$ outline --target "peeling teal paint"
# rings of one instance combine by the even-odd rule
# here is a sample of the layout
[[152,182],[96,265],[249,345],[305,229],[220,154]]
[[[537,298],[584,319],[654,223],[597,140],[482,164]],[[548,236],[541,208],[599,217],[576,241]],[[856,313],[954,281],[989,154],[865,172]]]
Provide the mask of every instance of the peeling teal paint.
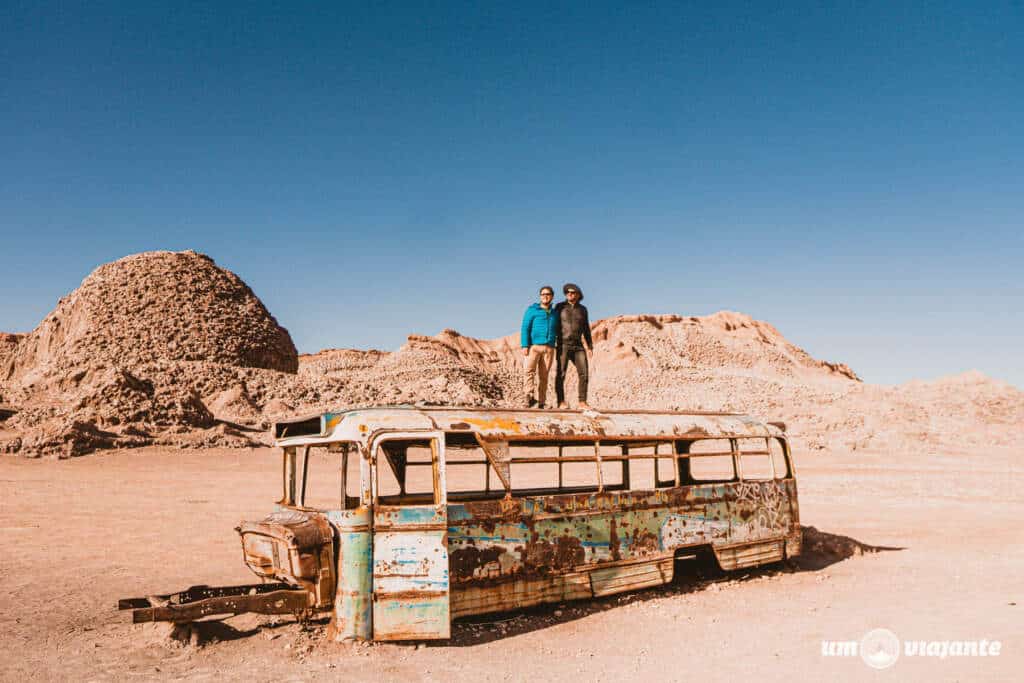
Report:
[[466,586],[481,582],[491,584],[524,576],[549,576],[568,571],[588,570],[609,562],[671,559],[678,548],[697,545],[724,545],[790,536],[798,527],[792,516],[790,500],[795,499],[795,484],[791,481],[773,480],[683,487],[645,492],[610,492],[579,495],[552,495],[515,501],[513,511],[496,512],[493,505],[468,503],[449,506],[449,546],[453,585]]
[[[336,635],[339,639],[372,639],[372,553],[371,536],[368,530],[370,515],[366,507],[354,510],[329,512],[327,517],[338,528],[338,578],[334,612]],[[363,527],[356,532],[352,527]]]

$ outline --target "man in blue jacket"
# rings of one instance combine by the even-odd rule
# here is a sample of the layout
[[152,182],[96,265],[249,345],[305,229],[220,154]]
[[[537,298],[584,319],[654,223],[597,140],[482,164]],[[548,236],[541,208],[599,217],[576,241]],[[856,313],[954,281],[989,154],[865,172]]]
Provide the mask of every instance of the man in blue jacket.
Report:
[[527,407],[545,407],[546,394],[548,382],[548,374],[554,362],[557,333],[556,327],[557,319],[552,306],[553,296],[553,287],[543,285],[540,289],[540,302],[532,304],[525,312],[521,328],[521,344],[525,359],[525,376],[524,389],[527,396]]

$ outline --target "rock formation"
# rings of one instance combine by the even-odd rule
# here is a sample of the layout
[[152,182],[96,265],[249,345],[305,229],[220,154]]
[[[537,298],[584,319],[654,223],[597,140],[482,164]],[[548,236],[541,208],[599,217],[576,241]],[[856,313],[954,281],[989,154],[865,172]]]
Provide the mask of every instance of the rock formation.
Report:
[[[521,356],[516,335],[483,341],[446,329],[436,336],[410,335],[406,344],[394,352],[334,349],[298,356],[290,337],[243,281],[196,252],[154,252],[131,256],[98,268],[28,335],[0,335],[0,401],[21,407],[0,429],[0,451],[65,457],[108,447],[130,447],[154,443],[192,447],[267,443],[269,421],[300,413],[360,406],[417,403],[489,406],[522,406]],[[1024,392],[976,373],[891,387],[864,384],[847,365],[818,360],[783,337],[773,326],[740,313],[724,311],[709,316],[627,315],[600,320],[592,327],[595,344],[590,403],[598,408],[739,411],[786,422],[800,448],[911,449],[925,452],[939,444],[979,445],[1013,443],[1024,416]],[[566,393],[574,403],[576,378],[571,372]]]

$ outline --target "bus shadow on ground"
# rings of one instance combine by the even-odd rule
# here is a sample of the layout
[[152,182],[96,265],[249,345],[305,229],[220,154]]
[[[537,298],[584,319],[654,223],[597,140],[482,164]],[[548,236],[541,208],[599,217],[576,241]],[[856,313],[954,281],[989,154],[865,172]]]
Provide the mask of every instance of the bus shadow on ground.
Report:
[[792,560],[731,572],[723,572],[708,553],[700,553],[691,561],[677,562],[673,581],[665,585],[594,599],[542,605],[517,611],[462,618],[452,624],[451,640],[423,643],[431,647],[463,647],[479,645],[581,619],[593,614],[634,604],[662,600],[675,596],[704,591],[717,591],[732,585],[779,578],[786,574],[818,571],[855,556],[899,550],[903,547],[873,546],[849,537],[820,531],[814,527],[804,526],[802,554]]
[[148,628],[163,644],[174,647],[199,647],[249,638],[261,634],[268,640],[273,640],[296,631],[300,633],[322,631],[326,629],[329,619],[324,617],[302,621],[290,616],[278,615],[270,618],[254,614],[243,614],[207,620],[181,623],[161,622],[145,624],[143,628]]
[[851,537],[823,532],[812,526],[802,526],[803,538],[801,554],[788,563],[795,567],[796,571],[817,571],[836,563],[857,556],[881,552],[900,551],[906,548],[891,546],[874,546],[860,542]]

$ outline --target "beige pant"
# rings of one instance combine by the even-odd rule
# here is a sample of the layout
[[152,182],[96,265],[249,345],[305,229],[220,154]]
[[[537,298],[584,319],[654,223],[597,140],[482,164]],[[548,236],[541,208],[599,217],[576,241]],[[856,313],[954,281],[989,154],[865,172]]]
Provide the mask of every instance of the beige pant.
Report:
[[524,390],[528,398],[533,397],[536,383],[537,400],[541,404],[545,404],[548,381],[548,375],[555,359],[555,348],[543,345],[532,345],[525,359],[525,375]]

